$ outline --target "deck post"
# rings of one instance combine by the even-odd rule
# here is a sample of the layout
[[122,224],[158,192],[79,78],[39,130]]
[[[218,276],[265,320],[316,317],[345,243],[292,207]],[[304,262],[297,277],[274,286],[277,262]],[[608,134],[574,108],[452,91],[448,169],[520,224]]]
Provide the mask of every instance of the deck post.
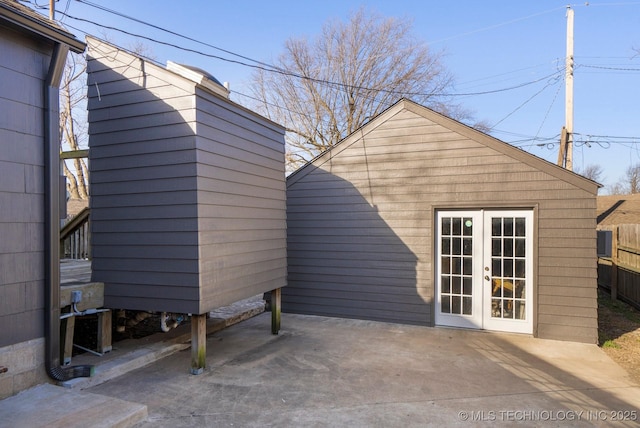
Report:
[[271,291],[271,300],[270,304],[271,308],[271,330],[272,334],[277,335],[279,332],[281,324],[281,288],[278,288]]
[[191,374],[197,375],[203,373],[206,365],[206,314],[193,314],[191,318]]
[[61,346],[63,350],[63,356],[62,360],[64,365],[70,364],[72,359],[73,345],[75,322],[75,316],[71,316],[61,320],[62,342]]
[[112,350],[112,310],[108,310],[104,312],[97,313],[98,319],[97,346],[97,352],[104,354]]

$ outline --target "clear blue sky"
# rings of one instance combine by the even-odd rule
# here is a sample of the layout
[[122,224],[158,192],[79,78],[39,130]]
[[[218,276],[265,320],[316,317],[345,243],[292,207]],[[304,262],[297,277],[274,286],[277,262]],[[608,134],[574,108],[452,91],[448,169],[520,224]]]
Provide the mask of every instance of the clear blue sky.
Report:
[[[406,17],[413,20],[415,36],[436,51],[444,53],[444,64],[456,77],[455,93],[462,94],[501,90],[541,79],[534,84],[484,95],[459,96],[455,99],[474,112],[476,118],[496,127],[490,134],[553,162],[557,161],[557,144],[549,147],[546,142],[556,140],[564,121],[564,79],[543,79],[564,66],[566,47],[566,2],[555,0],[520,1],[460,0],[453,2],[424,0],[408,1],[272,1],[134,0],[85,0],[250,58],[269,62],[281,52],[284,41],[291,37],[313,37],[319,34],[323,24],[330,19],[346,20],[348,14],[363,5],[385,16]],[[640,163],[640,53],[640,21],[640,1],[601,0],[571,4],[575,14],[575,23],[574,132],[579,133],[574,151],[574,169],[579,170],[589,164],[600,164],[604,169],[602,184],[609,185],[617,181],[631,164]],[[242,104],[252,70],[248,67],[222,60],[209,58],[143,40],[158,61],[164,63],[168,60],[194,65],[205,69],[222,81],[230,81],[233,99]],[[237,58],[100,10],[77,0],[58,0],[55,8],[72,16],[232,59]],[[131,47],[134,37],[57,14],[56,18],[81,38],[84,32],[104,37],[124,47]],[[49,2],[37,0],[41,6]]]

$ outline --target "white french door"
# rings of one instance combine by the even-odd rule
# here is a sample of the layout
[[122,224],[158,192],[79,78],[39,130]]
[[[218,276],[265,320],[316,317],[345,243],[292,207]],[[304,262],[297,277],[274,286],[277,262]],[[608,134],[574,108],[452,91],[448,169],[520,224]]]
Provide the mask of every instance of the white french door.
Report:
[[435,317],[438,325],[527,333],[532,333],[533,319],[532,297],[533,293],[533,212],[521,210],[500,211],[490,210],[468,211],[438,211],[437,218]]

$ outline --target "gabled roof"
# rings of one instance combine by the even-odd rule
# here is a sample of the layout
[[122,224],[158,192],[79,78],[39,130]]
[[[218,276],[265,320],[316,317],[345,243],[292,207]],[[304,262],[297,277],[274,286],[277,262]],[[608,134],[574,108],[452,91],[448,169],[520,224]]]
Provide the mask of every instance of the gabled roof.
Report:
[[85,44],[55,22],[48,19],[30,8],[23,5],[13,0],[0,0],[0,23],[5,23],[10,26],[58,43],[67,45],[73,52],[82,53],[85,48]]
[[321,154],[293,173],[287,178],[287,183],[292,184],[313,170],[313,166],[318,167],[367,135],[396,114],[403,110],[408,110],[432,122],[510,157],[559,179],[570,183],[582,189],[595,193],[601,185],[576,173],[565,169],[466,125],[407,99],[402,99],[393,105],[330,149]]

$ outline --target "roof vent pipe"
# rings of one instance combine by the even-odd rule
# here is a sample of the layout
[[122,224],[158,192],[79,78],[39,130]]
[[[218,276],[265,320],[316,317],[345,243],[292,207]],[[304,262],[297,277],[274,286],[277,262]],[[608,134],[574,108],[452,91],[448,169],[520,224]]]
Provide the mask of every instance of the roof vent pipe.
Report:
[[90,377],[93,372],[93,366],[86,365],[67,367],[61,367],[60,358],[60,197],[59,112],[59,88],[69,48],[67,45],[56,43],[53,52],[44,89],[44,157],[45,174],[44,178],[45,190],[45,257],[44,263],[45,273],[45,362],[47,373],[53,380],[64,381],[79,377]]

